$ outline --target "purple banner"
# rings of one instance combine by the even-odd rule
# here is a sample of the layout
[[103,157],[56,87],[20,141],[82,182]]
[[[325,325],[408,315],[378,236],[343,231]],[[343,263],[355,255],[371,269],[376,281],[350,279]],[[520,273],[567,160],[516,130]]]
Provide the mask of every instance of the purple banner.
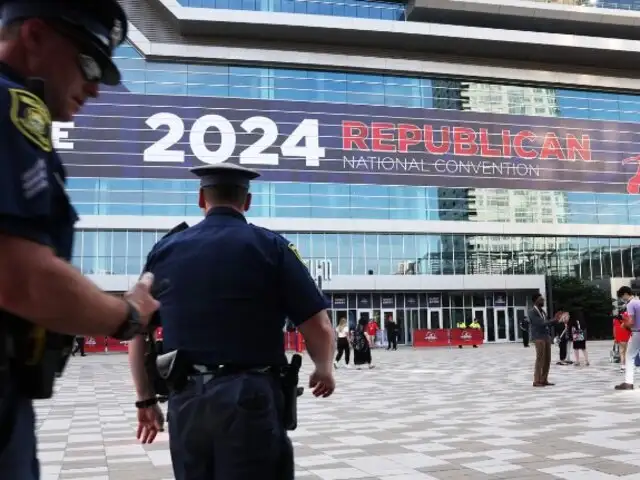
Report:
[[446,187],[481,187],[640,193],[640,137],[637,124],[476,113],[431,109],[361,106],[325,103],[176,96],[145,95],[110,91],[86,107],[73,124],[58,124],[54,130],[54,140],[68,168],[69,176],[190,179],[189,167],[226,161],[240,164],[262,171],[262,180],[397,185],[428,185]]

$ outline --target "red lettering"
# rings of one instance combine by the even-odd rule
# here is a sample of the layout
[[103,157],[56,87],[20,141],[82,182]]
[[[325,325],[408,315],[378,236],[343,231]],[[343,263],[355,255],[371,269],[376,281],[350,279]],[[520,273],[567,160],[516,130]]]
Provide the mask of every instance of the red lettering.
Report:
[[511,133],[509,130],[502,130],[501,134],[502,138],[502,142],[503,156],[505,158],[511,158],[512,154]]
[[492,147],[490,137],[491,135],[486,128],[482,128],[479,130],[480,136],[480,155],[484,157],[498,157],[502,156],[502,150],[498,147]]
[[355,121],[342,121],[342,130],[343,150],[350,150],[354,149],[358,150],[369,151],[366,141],[368,134],[368,128],[364,123]]
[[403,153],[407,153],[410,146],[418,145],[422,138],[422,132],[420,128],[415,125],[409,124],[398,124],[398,152]]
[[566,156],[567,160],[575,161],[579,155],[582,161],[592,161],[592,154],[590,146],[590,137],[587,135],[582,135],[581,140],[579,140],[573,135],[567,133],[566,142]]
[[565,160],[565,156],[562,147],[558,138],[553,132],[548,132],[545,136],[543,142],[540,153],[540,159],[547,160],[553,157],[559,160]]
[[440,155],[444,154],[448,152],[450,147],[450,128],[445,126],[441,127],[440,134],[441,141],[439,146],[435,144],[433,127],[430,125],[424,125],[424,139],[425,149],[428,153],[436,155]]
[[[396,146],[392,144],[388,144],[382,143],[386,140],[390,140],[393,141],[395,138],[394,133],[395,125],[391,123],[385,123],[373,122],[371,125],[371,147],[372,151],[387,152],[396,152]],[[391,130],[391,132],[384,132],[387,130]]]
[[531,148],[527,148],[523,145],[526,140],[530,141],[534,141],[536,137],[534,133],[530,131],[525,130],[517,133],[513,139],[513,145],[516,156],[521,158],[528,159],[534,159],[538,156],[535,150]]
[[478,154],[478,146],[475,142],[476,134],[474,130],[466,127],[454,127],[453,131],[454,151],[454,155],[464,155],[469,156]]

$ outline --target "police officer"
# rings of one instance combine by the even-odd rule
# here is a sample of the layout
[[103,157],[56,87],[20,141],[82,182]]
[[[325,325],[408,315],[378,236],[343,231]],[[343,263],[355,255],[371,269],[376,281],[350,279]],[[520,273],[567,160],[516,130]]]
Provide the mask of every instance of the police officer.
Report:
[[138,334],[158,305],[149,292],[153,277],[146,274],[123,299],[104,293],[68,263],[72,253],[73,229],[77,217],[65,190],[65,170],[52,144],[51,133],[52,121],[70,121],[88,98],[97,97],[99,83],[114,85],[120,82],[120,74],[111,59],[113,49],[125,39],[127,20],[116,0],[89,1],[85,0],[3,0],[0,4],[0,192],[0,478],[20,480],[39,479],[32,399],[51,397],[55,378],[61,374],[72,347],[74,334],[107,335],[126,340]]
[[[198,374],[187,376],[186,387],[171,393],[168,406],[169,434],[174,473],[177,480],[293,480],[293,452],[283,424],[283,393],[273,371],[286,364],[283,329],[287,317],[305,337],[308,352],[316,366],[309,383],[315,396],[328,397],[335,389],[332,372],[333,334],[325,298],[314,282],[294,245],[278,234],[248,223],[244,215],[251,205],[250,180],[260,176],[257,172],[232,164],[222,164],[191,169],[202,179],[198,205],[207,212],[202,222],[164,238],[153,247],[146,266],[159,282],[168,282],[168,286],[159,297],[165,351],[183,354]],[[140,437],[144,443],[152,441],[162,423],[161,413],[155,404],[154,395],[143,369],[144,341],[138,339],[130,344],[130,362],[138,396]]]

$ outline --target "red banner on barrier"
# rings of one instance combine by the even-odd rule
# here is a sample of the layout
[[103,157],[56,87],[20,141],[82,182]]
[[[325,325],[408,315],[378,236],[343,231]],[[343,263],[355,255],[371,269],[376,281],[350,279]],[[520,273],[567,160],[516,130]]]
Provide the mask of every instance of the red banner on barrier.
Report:
[[128,343],[124,341],[119,340],[109,337],[108,336],[106,340],[107,344],[107,352],[128,352]]
[[449,346],[449,330],[445,329],[417,329],[413,331],[413,346],[416,347],[443,346]]
[[484,340],[484,332],[480,329],[451,329],[450,337],[452,346],[467,345],[481,345]]
[[101,337],[85,337],[85,353],[100,353],[105,352],[105,337],[99,336]]

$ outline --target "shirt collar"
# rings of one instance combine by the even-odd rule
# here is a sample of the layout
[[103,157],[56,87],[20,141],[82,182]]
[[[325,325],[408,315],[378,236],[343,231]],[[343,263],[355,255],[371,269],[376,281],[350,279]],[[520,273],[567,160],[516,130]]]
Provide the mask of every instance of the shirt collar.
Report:
[[217,217],[223,217],[221,216],[232,217],[242,221],[246,223],[246,219],[244,215],[236,210],[230,207],[221,206],[219,207],[214,207],[209,210],[206,215],[206,218]]
[[15,69],[4,62],[0,62],[0,73],[11,80],[22,85],[26,85],[27,82],[25,77],[16,71]]

